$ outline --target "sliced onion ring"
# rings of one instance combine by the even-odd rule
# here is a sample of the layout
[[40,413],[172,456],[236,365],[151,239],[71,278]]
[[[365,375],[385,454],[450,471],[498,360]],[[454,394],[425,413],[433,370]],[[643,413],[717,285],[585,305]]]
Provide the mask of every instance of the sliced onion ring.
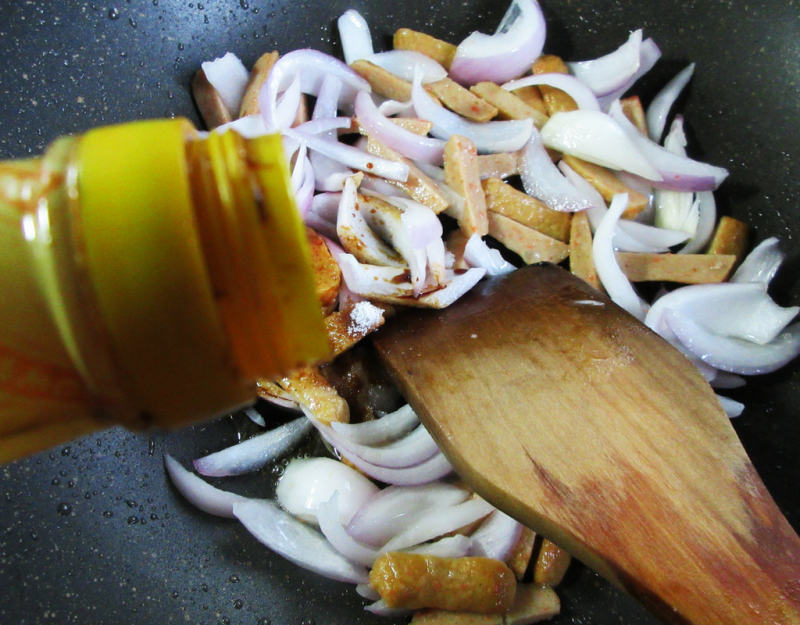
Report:
[[225,449],[200,458],[194,461],[194,466],[198,473],[208,476],[219,477],[243,474],[249,472],[256,471],[285,453],[295,445],[307,434],[311,427],[311,423],[304,416]]
[[515,78],[524,73],[541,53],[546,35],[546,24],[540,7],[536,0],[512,0],[494,35],[489,36],[475,31],[458,45],[455,56],[450,67],[450,74],[453,79],[463,84],[474,84],[481,81],[491,81],[499,84]]
[[234,504],[233,513],[245,527],[257,540],[288,560],[301,567],[335,580],[359,584],[368,582],[368,576],[365,569],[341,556],[320,533],[285,512],[272,502],[264,500],[250,500]]
[[228,518],[235,518],[233,510],[234,504],[248,501],[245,497],[219,489],[206,482],[201,478],[186,469],[169,454],[164,454],[164,461],[167,472],[173,484],[181,494],[185,498],[196,507],[203,511],[213,515]]
[[345,63],[350,66],[354,61],[365,58],[373,54],[373,45],[368,24],[362,15],[354,9],[348,9],[338,18],[337,23]]
[[665,323],[686,348],[707,364],[722,370],[743,375],[756,375],[770,373],[785,365],[800,354],[800,325],[796,324],[790,327],[769,344],[761,345],[735,338],[721,336],[711,333],[687,317],[673,310],[665,310],[663,314]]
[[630,78],[634,76],[641,64],[641,57],[642,31],[640,29],[632,32],[626,41],[614,51],[606,55],[591,60],[567,63],[568,68],[575,77],[590,88],[596,96],[605,96],[624,86]]

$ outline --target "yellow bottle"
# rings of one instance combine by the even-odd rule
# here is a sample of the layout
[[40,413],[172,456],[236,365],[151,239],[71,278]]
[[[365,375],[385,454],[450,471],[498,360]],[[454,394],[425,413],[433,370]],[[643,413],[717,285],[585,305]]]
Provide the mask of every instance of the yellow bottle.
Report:
[[329,349],[315,292],[308,245],[289,184],[288,168],[278,134],[247,140],[232,132],[200,136],[186,119],[134,122],[57,140],[41,158],[0,163],[0,463],[113,423],[130,427],[173,426],[203,419],[243,406],[255,399],[255,379],[283,373],[299,365],[327,357]]

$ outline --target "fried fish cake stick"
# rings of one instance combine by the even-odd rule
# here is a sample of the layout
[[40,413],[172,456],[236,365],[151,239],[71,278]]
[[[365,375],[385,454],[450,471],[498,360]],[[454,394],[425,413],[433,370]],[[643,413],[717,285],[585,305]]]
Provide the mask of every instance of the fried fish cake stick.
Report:
[[392,608],[416,609],[428,607],[480,613],[502,613],[508,610],[513,603],[516,589],[516,576],[506,564],[497,560],[481,557],[446,558],[401,552],[388,552],[377,559],[370,573],[370,585],[376,590],[387,605]]

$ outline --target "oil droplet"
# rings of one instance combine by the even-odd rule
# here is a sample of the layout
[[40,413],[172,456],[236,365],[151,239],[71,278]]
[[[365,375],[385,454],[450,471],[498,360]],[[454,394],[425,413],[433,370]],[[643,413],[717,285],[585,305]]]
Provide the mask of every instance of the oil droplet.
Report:
[[69,515],[72,511],[72,507],[68,504],[63,502],[58,505],[57,510],[58,514],[65,516]]
[[113,20],[117,20],[120,16],[120,12],[117,8],[113,7],[109,9],[108,14],[109,19]]
[[127,506],[131,508],[135,508],[137,505],[136,501],[129,499],[126,501]]
[[57,478],[53,478],[51,482],[52,486],[56,486],[60,485],[60,480]]
[[267,617],[262,617],[262,618],[258,620],[257,625],[272,625],[271,619]]
[[239,578],[236,574],[232,574],[231,576],[230,574],[229,580],[231,583],[235,583],[239,582]]
[[113,516],[113,512],[110,510],[106,510],[102,513],[104,518],[112,518]]
[[63,456],[69,456],[71,452],[71,447],[67,446],[63,448],[62,447],[61,454]]
[[248,0],[240,0],[240,7],[244,10],[250,9],[249,8],[249,4]]
[[33,540],[37,540],[38,538],[38,533],[37,533],[34,531],[33,530],[30,534],[30,538]]
[[172,591],[170,596],[173,598],[178,598],[179,596],[179,595],[178,591]]
[[236,610],[242,609],[243,605],[243,601],[241,599],[237,599],[233,601],[233,605],[234,609],[238,609]]
[[134,515],[127,517],[127,523],[130,525],[134,525],[138,523],[138,518]]

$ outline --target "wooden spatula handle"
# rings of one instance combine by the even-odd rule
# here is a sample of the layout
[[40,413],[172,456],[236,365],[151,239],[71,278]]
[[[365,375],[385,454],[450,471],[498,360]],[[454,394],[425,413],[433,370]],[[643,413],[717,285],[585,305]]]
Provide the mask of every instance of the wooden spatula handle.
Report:
[[486,499],[561,546],[642,601],[665,622],[683,625],[800,625],[800,540],[766,491],[709,385],[683,355],[597,292],[558,268],[542,266],[521,269],[502,279],[488,281],[447,310],[413,312],[383,329],[373,341],[403,392],[461,476]]

